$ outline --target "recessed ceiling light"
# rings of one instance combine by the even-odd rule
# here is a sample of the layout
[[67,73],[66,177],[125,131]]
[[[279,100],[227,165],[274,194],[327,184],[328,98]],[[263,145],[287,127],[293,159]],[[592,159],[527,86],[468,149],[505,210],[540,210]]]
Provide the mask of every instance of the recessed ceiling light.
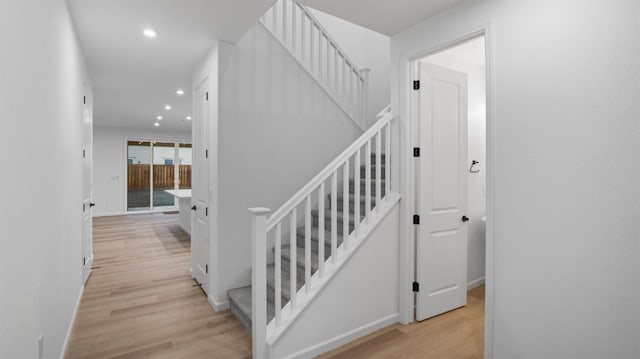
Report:
[[185,90],[179,89],[176,91],[176,94],[180,96],[184,95],[185,92],[183,91]]
[[187,116],[186,119],[187,120],[192,120],[192,117],[191,116]]
[[157,127],[160,125],[160,124],[156,122],[155,124],[154,122],[154,126]]
[[161,120],[164,118],[161,116],[157,116],[157,120]]
[[154,29],[146,28],[148,29],[144,29],[143,32],[144,35],[149,38],[155,38],[157,35],[156,31],[152,30]]
[[165,108],[165,110],[170,110],[173,108],[169,105],[167,105],[163,108]]

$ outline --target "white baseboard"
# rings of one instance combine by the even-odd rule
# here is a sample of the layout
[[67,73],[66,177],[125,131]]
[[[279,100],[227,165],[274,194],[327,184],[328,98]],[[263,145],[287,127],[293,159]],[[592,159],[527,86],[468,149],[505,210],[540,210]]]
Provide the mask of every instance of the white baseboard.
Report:
[[94,218],[99,217],[119,216],[122,216],[126,214],[123,212],[108,212],[106,213],[93,213],[92,217]]
[[210,295],[207,295],[208,302],[213,309],[217,312],[229,309],[230,306],[228,301],[218,302]]
[[483,277],[476,279],[467,283],[467,290],[470,290],[485,284],[485,278],[483,275]]
[[395,313],[393,314],[357,328],[315,345],[299,351],[286,357],[287,359],[300,358],[312,358],[326,352],[341,346],[355,340],[367,335],[373,332],[398,322],[399,317],[399,313]]
[[190,236],[191,236],[191,234],[190,229],[188,229],[184,226],[181,224],[179,224],[179,227],[186,233]]
[[67,332],[64,341],[61,353],[60,354],[60,359],[64,359],[69,342],[70,337],[72,332],[75,321],[79,307],[84,291],[85,287],[86,286],[82,285],[75,306]]

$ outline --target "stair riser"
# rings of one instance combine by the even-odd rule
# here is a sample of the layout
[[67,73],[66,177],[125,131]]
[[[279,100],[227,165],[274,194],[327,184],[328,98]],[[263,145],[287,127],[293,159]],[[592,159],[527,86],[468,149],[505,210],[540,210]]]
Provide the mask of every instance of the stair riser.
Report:
[[[376,178],[376,170],[375,166],[372,166],[371,169],[371,178],[372,182],[374,182]],[[360,173],[361,179],[366,179],[366,169],[363,167],[361,167],[361,169]],[[384,180],[386,179],[385,172],[386,172],[384,166],[383,168],[382,166],[380,176],[381,174],[381,179]]]
[[[330,234],[325,233],[325,237],[324,241],[325,245],[325,250],[324,248],[325,253],[330,253],[331,247],[331,238]],[[312,235],[311,242],[311,248],[313,253],[318,253],[318,238],[314,238]],[[297,237],[297,246],[303,248],[305,247],[305,238],[304,234],[299,234]],[[338,245],[342,243],[342,237],[338,235]]]
[[[381,154],[381,159],[380,163],[383,165],[387,164],[386,163],[386,156],[383,154]],[[376,155],[377,154],[373,153],[371,155],[371,163],[374,164],[376,163]]]
[[[360,204],[360,213],[361,219],[364,218],[364,214],[366,209],[366,202],[361,201]],[[352,217],[355,212],[354,201],[350,199],[349,203],[349,207],[350,217],[351,215]],[[339,211],[343,211],[344,203],[343,199],[338,199],[337,202],[337,210]],[[371,209],[375,208],[375,200],[371,200]]]
[[[343,224],[342,220],[338,217],[337,224],[337,232],[340,236],[343,232]],[[332,219],[327,216],[325,216],[325,228],[323,228],[327,231],[331,231],[331,220]],[[316,215],[312,216],[312,225],[315,226],[319,226],[319,219]],[[351,222],[349,225],[349,232],[353,231],[355,225]],[[351,215],[350,218],[352,217]]]
[[[371,189],[371,196],[375,196],[377,186],[376,185],[376,181],[372,179],[372,182],[370,187]],[[362,183],[360,186],[360,192],[361,196],[364,196],[366,192],[366,184]],[[349,194],[353,195],[355,192],[355,187],[353,183],[350,183],[349,188]],[[381,190],[381,195],[384,196],[386,192],[386,190],[383,183]]]

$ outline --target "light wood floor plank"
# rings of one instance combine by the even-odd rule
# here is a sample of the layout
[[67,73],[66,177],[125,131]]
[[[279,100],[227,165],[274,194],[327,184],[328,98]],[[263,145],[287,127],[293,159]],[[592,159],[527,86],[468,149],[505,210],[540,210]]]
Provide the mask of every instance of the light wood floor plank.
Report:
[[[206,296],[189,276],[190,244],[189,237],[179,227],[177,214],[142,214],[116,217],[103,217],[94,219],[94,269],[85,289],[65,358],[72,359],[129,358],[188,359],[211,358],[251,358],[251,335],[230,311],[214,312],[207,302]],[[405,326],[394,324],[319,357],[324,359],[381,358],[483,358],[484,290],[483,286],[468,292],[468,306],[424,321]]]
[[214,312],[208,303],[206,296],[189,275],[190,245],[189,236],[179,228],[178,215],[160,213],[94,218],[94,269],[85,289],[65,358],[73,359],[88,358],[251,358],[251,335],[230,311]]

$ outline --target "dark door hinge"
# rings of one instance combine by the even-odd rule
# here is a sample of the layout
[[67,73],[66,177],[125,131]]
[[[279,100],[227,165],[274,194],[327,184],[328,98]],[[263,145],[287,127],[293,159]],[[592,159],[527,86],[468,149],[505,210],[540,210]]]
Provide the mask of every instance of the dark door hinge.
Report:
[[206,207],[205,210],[205,216],[208,216],[208,207]]
[[417,282],[413,282],[412,285],[412,291],[415,292],[419,292],[419,283]]
[[83,104],[86,104],[86,96],[83,96]]
[[208,158],[208,149],[206,149],[205,152],[205,158]]
[[420,88],[420,81],[418,80],[414,80],[413,83],[413,90],[419,90]]
[[86,158],[86,151],[84,148],[82,151],[82,157],[85,158]]
[[207,91],[206,94],[206,101],[209,101],[209,96]]
[[205,273],[208,274],[208,265],[209,264],[205,265]]
[[86,257],[83,257],[83,266],[86,266]]
[[420,216],[418,215],[413,215],[413,224],[416,225],[420,224]]
[[418,147],[414,147],[413,150],[413,157],[420,157],[420,148]]

